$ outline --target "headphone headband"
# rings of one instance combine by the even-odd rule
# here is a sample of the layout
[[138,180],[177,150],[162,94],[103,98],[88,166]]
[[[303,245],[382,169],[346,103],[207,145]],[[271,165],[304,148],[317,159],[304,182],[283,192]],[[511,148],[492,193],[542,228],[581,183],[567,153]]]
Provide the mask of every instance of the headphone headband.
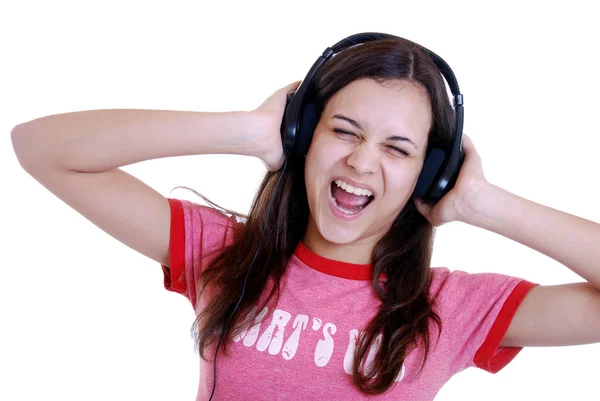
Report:
[[462,104],[462,97],[456,77],[450,67],[442,58],[432,51],[410,40],[383,33],[367,32],[369,33],[358,33],[343,39],[338,42],[331,47],[329,47],[323,52],[322,56],[326,59],[350,47],[372,41],[384,39],[400,39],[413,45],[421,50],[429,56],[436,66],[447,82],[454,96],[458,96],[461,98],[457,100],[458,104]]

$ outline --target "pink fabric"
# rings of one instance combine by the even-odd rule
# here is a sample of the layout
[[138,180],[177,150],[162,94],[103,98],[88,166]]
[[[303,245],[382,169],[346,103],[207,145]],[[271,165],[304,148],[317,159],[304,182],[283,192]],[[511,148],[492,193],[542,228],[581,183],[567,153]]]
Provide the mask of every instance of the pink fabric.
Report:
[[[378,304],[369,280],[362,277],[369,265],[351,265],[324,259],[300,244],[290,263],[279,302],[270,318],[258,322],[234,342],[228,357],[220,353],[217,362],[217,386],[213,400],[368,400],[432,400],[446,382],[455,374],[469,367],[476,367],[495,373],[511,361],[522,348],[499,348],[500,342],[518,306],[530,289],[538,285],[519,278],[493,273],[470,274],[459,270],[451,271],[444,267],[431,268],[433,279],[429,294],[439,297],[434,309],[441,318],[443,326],[441,338],[437,341],[437,324],[430,327],[431,349],[422,374],[416,379],[422,358],[422,350],[418,349],[408,355],[392,389],[381,395],[368,397],[352,385],[351,377],[352,355],[357,336],[376,312]],[[236,222],[216,210],[184,200],[169,199],[172,211],[170,268],[163,266],[165,288],[182,294],[188,298],[197,312],[205,305],[206,299],[197,300],[196,282],[202,270],[231,238]],[[211,357],[209,361],[200,360],[200,378],[197,400],[208,400],[212,388],[213,370]],[[349,273],[344,277],[344,266]]]

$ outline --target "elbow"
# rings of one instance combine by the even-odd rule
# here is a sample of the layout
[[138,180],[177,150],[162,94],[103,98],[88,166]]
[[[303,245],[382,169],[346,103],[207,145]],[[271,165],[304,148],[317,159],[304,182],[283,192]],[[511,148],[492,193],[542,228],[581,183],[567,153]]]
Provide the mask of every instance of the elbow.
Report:
[[28,125],[25,123],[15,126],[11,131],[11,140],[14,152],[20,165],[28,172],[30,172],[34,165],[35,160],[40,158],[35,156],[36,148],[34,145],[33,133]]

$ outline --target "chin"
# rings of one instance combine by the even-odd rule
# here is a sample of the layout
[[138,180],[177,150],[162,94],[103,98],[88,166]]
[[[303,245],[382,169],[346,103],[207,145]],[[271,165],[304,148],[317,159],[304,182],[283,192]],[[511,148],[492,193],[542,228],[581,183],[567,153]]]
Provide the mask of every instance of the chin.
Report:
[[361,238],[364,233],[359,229],[349,229],[330,222],[325,222],[321,221],[321,223],[317,223],[317,228],[321,236],[328,242],[339,245],[344,245],[349,244],[355,242]]

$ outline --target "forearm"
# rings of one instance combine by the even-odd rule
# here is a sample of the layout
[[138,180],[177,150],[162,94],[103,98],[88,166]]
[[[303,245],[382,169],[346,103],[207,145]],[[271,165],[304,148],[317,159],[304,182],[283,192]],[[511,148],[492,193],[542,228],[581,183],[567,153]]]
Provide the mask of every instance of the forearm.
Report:
[[600,241],[600,224],[527,200],[489,183],[479,194],[478,207],[468,212],[462,220],[467,223],[499,234],[540,252],[564,265],[589,282],[600,289],[600,251],[598,245]]
[[258,156],[260,144],[259,136],[260,122],[252,112],[225,112],[221,113],[160,110],[110,109],[106,110],[92,110],[52,115],[36,119],[15,127],[11,135],[14,147],[20,162],[30,167],[51,165],[74,171],[87,172],[105,171],[145,160],[175,156],[203,154],[238,154]]

